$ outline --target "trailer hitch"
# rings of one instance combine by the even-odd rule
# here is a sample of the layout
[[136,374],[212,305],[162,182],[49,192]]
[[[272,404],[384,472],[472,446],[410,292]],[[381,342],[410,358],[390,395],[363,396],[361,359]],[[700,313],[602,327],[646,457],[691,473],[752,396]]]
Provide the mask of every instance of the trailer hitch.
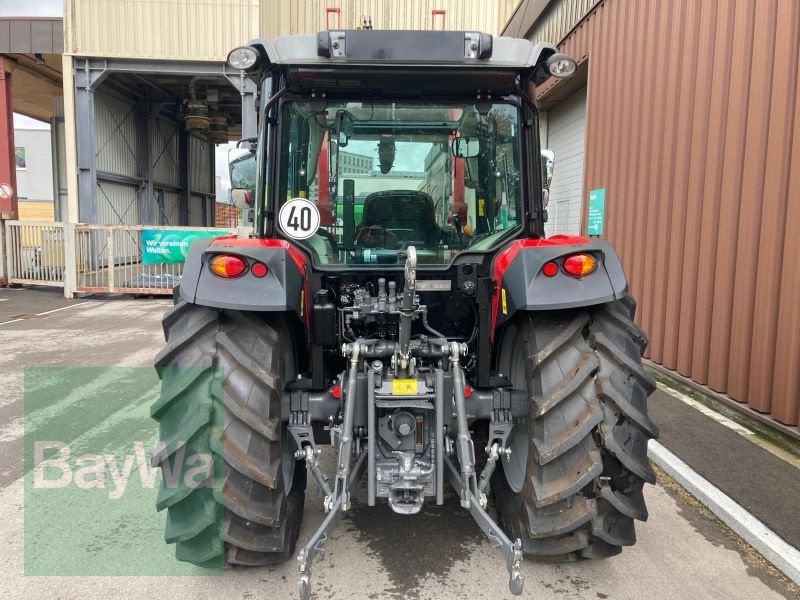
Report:
[[360,340],[352,344],[346,344],[342,353],[350,358],[350,366],[347,391],[344,397],[344,417],[338,454],[336,478],[332,492],[328,483],[328,479],[317,466],[313,447],[303,455],[325,495],[324,506],[327,516],[297,556],[299,573],[299,593],[301,600],[309,600],[311,596],[311,585],[310,581],[313,561],[317,554],[322,552],[329,533],[339,521],[341,514],[350,509],[350,495],[352,487],[360,479],[365,463],[366,454],[361,452],[355,464],[351,469],[354,416],[357,373],[361,354],[366,350],[366,345]]
[[475,466],[474,446],[469,432],[466,414],[466,404],[463,373],[461,369],[459,357],[466,349],[453,341],[450,346],[450,357],[454,386],[454,400],[457,424],[457,442],[456,447],[460,470],[455,466],[448,456],[444,456],[451,484],[460,496],[462,506],[468,510],[481,529],[493,543],[504,555],[509,575],[509,590],[514,595],[519,595],[523,592],[524,578],[520,569],[520,564],[523,557],[521,540],[517,538],[512,542],[486,511],[486,497],[484,493],[488,486],[488,481],[499,454],[500,444],[493,444],[492,448],[498,456],[491,455],[479,484],[476,477]]
[[513,541],[504,533],[500,527],[485,510],[479,497],[474,491],[463,487],[461,474],[458,469],[449,458],[445,456],[445,462],[451,484],[463,500],[468,499],[469,505],[468,509],[471,515],[483,532],[496,547],[500,549],[506,561],[506,566],[509,573],[509,589],[512,595],[522,595],[524,583],[524,577],[521,572],[520,565],[523,557],[521,540],[518,538]]
[[[306,544],[300,551],[297,557],[299,574],[299,595],[301,600],[309,600],[311,596],[311,580],[313,559],[324,552],[324,545],[328,538],[328,533],[332,531],[338,523],[344,511],[344,494],[339,494],[330,501],[328,513],[322,523]],[[359,480],[365,465],[366,454],[362,453],[358,459],[352,471],[353,477],[350,479],[348,493]]]

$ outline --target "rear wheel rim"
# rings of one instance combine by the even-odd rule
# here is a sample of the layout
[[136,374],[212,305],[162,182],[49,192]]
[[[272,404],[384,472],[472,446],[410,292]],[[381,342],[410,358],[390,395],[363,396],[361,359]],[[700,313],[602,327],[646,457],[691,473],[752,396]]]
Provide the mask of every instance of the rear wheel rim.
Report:
[[[521,493],[525,480],[529,449],[527,418],[514,418],[514,426],[507,441],[507,446],[511,451],[511,455],[502,454],[503,471],[507,482],[513,492]],[[511,324],[504,333],[501,345],[499,365],[501,372],[507,376],[511,383],[513,389],[528,392],[527,381],[525,370],[525,356],[522,340],[519,335],[519,329],[516,324]]]

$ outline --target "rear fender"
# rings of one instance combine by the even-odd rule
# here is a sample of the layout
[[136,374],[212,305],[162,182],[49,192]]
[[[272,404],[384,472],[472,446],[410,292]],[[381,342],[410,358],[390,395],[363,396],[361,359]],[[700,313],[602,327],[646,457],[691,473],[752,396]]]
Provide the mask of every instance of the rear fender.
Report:
[[[190,248],[181,281],[180,290],[181,297],[188,302],[204,306],[245,311],[262,311],[266,312],[293,311],[304,319],[308,319],[308,279],[306,275],[308,268],[308,260],[304,254],[284,240],[240,238],[235,236],[227,236],[222,238],[197,240]],[[216,254],[229,254],[241,257],[251,264],[256,261],[266,264],[268,271],[265,277],[257,278],[249,270],[239,278],[227,279],[214,275],[209,266],[210,261]]]
[[[499,253],[493,262],[492,273],[495,285],[492,307],[492,334],[518,311],[542,311],[591,306],[620,299],[627,293],[627,284],[620,260],[610,244],[603,240],[590,241],[578,236],[557,235],[546,239],[516,240]],[[593,273],[581,278],[572,277],[561,270],[561,263],[564,258],[575,253],[590,253],[598,263]],[[552,277],[546,276],[542,270],[545,264],[553,260],[559,267],[558,273]]]

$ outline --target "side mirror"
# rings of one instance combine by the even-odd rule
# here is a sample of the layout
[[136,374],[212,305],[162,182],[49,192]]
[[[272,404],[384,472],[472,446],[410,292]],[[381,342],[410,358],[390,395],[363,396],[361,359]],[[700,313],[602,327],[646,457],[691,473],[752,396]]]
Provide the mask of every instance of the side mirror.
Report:
[[545,149],[541,149],[541,156],[542,180],[542,186],[545,190],[549,190],[552,181],[554,166],[555,155],[553,151]]
[[480,140],[476,137],[463,137],[455,138],[451,146],[451,151],[454,156],[460,158],[475,158],[480,152],[481,147]]
[[231,185],[231,194],[235,205],[240,209],[252,208],[255,196],[257,166],[255,152],[251,149],[236,148],[229,151],[229,165]]
[[253,197],[248,190],[240,188],[231,188],[231,194],[234,204],[237,208],[245,210],[253,207]]

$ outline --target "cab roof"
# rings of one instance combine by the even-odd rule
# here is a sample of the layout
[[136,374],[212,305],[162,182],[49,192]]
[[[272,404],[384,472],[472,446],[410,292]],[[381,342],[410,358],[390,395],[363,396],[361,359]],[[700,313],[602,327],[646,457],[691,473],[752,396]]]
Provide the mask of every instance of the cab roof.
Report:
[[529,75],[557,50],[554,45],[543,43],[533,44],[525,39],[498,37],[479,32],[459,31],[339,30],[328,30],[317,34],[281,37],[272,42],[254,40],[250,45],[259,46],[268,63],[268,68],[283,67],[287,74],[288,86],[292,91],[326,90],[333,93],[352,91],[375,93],[450,94],[478,90],[508,93],[518,84],[520,76]]

